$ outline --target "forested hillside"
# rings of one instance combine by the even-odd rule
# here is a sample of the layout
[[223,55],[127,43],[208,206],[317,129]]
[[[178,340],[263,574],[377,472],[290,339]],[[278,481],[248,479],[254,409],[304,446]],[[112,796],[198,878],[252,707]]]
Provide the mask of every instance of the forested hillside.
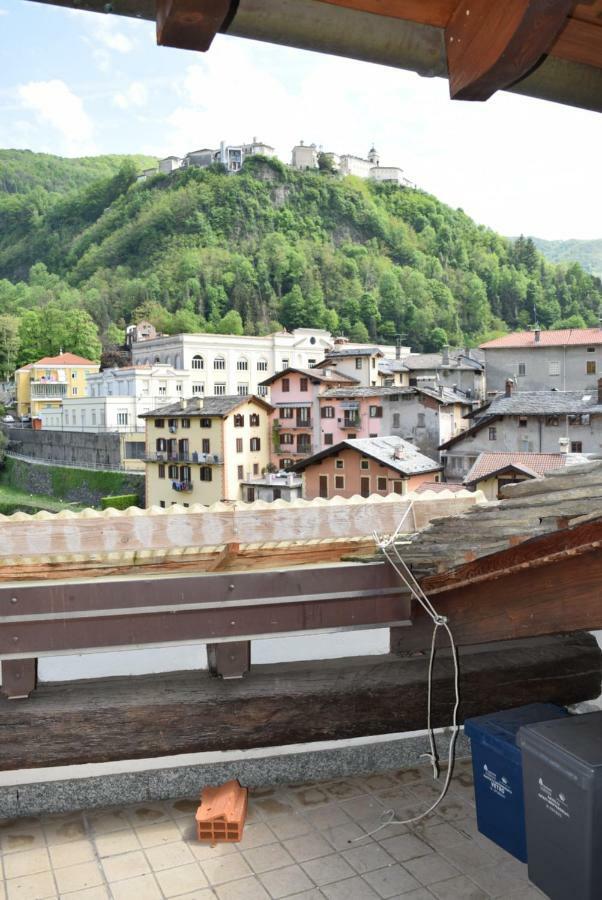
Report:
[[125,162],[132,161],[140,170],[156,166],[156,159],[140,155],[136,156],[112,155],[68,159],[42,153],[37,153],[27,150],[12,150],[0,149],[0,194],[5,193],[11,194],[28,192],[37,188],[50,192],[63,192],[83,187],[98,179],[114,176]]
[[602,278],[602,239],[588,240],[571,239],[567,240],[547,240],[539,238],[533,238],[535,245],[550,262],[577,262],[587,271]]
[[293,171],[278,162],[257,157],[246,162],[242,173],[232,177],[216,167],[210,170],[190,169],[136,183],[136,166],[129,160],[112,176],[57,195],[41,188],[0,198],[0,371],[62,347],[89,356],[98,356],[100,344],[120,341],[125,324],[146,317],[164,332],[203,330],[257,334],[282,327],[321,326],[358,340],[391,340],[399,332],[415,349],[434,350],[445,344],[467,345],[512,328],[527,327],[537,320],[542,327],[596,323],[602,295],[602,284],[576,264],[554,266],[543,259],[530,239],[511,241],[475,223],[460,210],[453,210],[421,191],[320,173]]

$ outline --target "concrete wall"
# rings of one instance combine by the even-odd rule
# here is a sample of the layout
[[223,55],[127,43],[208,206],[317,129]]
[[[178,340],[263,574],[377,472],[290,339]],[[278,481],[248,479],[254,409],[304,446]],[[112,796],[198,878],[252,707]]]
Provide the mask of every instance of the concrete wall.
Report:
[[[546,347],[485,349],[487,392],[504,391],[506,378],[516,378],[518,391],[537,390],[572,390],[597,391],[597,380],[602,374],[602,344],[596,344],[589,347],[592,352],[588,352],[588,345]],[[595,372],[587,374],[587,362],[595,363]],[[525,375],[519,375],[519,368],[522,363],[525,368]],[[559,374],[550,374],[556,370]]]
[[105,434],[43,430],[38,431],[30,428],[5,428],[9,442],[9,448],[15,452],[35,459],[62,464],[102,467],[117,467],[121,466],[120,443],[120,436],[116,433]]

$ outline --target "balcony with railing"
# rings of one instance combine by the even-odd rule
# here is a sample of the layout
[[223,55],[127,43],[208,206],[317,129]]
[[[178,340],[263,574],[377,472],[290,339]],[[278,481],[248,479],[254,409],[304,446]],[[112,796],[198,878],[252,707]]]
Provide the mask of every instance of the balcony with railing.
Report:
[[310,417],[304,418],[296,417],[298,418],[284,419],[279,419],[278,422],[280,431],[312,431],[312,420]]
[[190,463],[204,465],[223,465],[223,457],[216,453],[190,452],[166,451],[147,451],[144,457],[145,461],[149,462],[164,463]]
[[345,429],[356,430],[360,428],[361,422],[359,416],[345,416],[340,424],[340,429]]
[[66,383],[43,381],[32,381],[30,384],[31,400],[60,400],[67,396],[68,387]]
[[191,492],[193,489],[193,485],[191,481],[173,480],[172,483],[172,490],[179,492]]

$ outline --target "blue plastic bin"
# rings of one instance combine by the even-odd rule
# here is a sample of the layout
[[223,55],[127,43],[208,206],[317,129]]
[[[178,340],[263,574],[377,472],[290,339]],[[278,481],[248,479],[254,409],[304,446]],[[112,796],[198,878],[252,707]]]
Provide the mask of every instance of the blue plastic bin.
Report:
[[521,751],[516,742],[517,732],[522,726],[569,716],[564,708],[551,704],[537,703],[469,719],[464,722],[465,733],[471,740],[472,757],[477,820],[479,831],[521,861],[526,863],[527,857]]

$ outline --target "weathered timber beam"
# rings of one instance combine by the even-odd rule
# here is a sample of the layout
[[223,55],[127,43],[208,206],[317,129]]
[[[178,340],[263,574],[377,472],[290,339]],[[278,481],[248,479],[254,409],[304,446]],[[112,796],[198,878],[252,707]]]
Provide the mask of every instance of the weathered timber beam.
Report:
[[[428,658],[400,659],[389,656],[257,666],[243,679],[228,681],[211,677],[208,673],[176,673],[139,677],[41,685],[27,704],[14,704],[0,698],[0,769],[32,768],[196,752],[263,747],[400,732],[425,728]],[[537,701],[572,703],[598,696],[601,676],[601,651],[590,635],[569,635],[460,650],[462,706],[461,718]],[[440,653],[434,670],[433,723],[437,726],[449,725],[453,701],[452,665],[449,655]]]
[[512,85],[530,72],[549,50],[565,25],[575,0],[508,0],[502,3],[493,3],[489,0],[461,0],[454,11],[445,32],[450,95],[452,99],[484,101],[498,90]]
[[392,568],[379,562],[372,564],[344,564],[258,572],[146,578],[122,578],[0,585],[0,658],[18,658],[115,647],[204,641],[212,643],[296,632],[318,632],[409,623],[410,601]]
[[[602,551],[601,547],[591,547],[589,551],[552,559],[545,565],[532,566],[527,563],[506,573],[501,572],[495,577],[464,583],[430,595],[439,614],[447,616],[457,645],[474,644],[533,636],[602,629]],[[398,653],[409,653],[430,647],[432,623],[420,606],[413,609],[412,628],[391,630],[391,651]]]
[[157,44],[188,50],[204,51],[208,50],[216,34],[225,24],[237,7],[237,0],[156,0]]

